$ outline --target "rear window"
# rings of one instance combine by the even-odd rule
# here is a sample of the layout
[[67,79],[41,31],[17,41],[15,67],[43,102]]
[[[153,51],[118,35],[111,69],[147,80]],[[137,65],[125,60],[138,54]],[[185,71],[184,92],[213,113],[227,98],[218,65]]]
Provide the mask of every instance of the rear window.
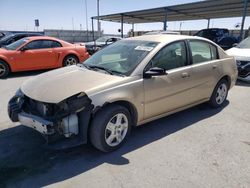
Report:
[[196,40],[198,41],[190,41],[190,47],[192,55],[193,64],[196,64],[213,60],[218,59],[217,48],[213,45],[207,42]]

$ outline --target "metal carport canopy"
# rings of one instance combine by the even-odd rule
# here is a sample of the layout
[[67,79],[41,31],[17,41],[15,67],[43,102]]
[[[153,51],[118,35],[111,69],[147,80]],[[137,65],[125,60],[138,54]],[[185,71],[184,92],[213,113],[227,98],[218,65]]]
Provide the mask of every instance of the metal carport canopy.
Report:
[[[155,22],[176,21],[194,20],[209,19],[222,18],[239,17],[243,16],[244,10],[244,2],[247,6],[247,9],[249,10],[250,6],[249,0],[206,0],[208,1],[203,1],[185,4],[176,5],[156,8],[136,11],[118,13],[114,14],[106,15],[99,16],[99,20],[106,21],[117,22],[121,22],[123,16],[123,23],[131,24],[138,23],[151,23]],[[250,16],[250,11],[248,11],[246,11],[246,16]],[[98,19],[98,16],[94,16],[93,19]]]

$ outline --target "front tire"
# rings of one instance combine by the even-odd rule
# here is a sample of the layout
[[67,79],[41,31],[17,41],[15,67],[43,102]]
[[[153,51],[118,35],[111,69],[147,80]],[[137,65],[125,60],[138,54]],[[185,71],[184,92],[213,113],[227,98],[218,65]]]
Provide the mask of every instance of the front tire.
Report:
[[8,64],[3,61],[0,60],[0,78],[4,78],[7,77],[10,72],[10,70]]
[[229,89],[227,80],[223,79],[219,81],[216,86],[211,97],[209,102],[210,106],[214,108],[218,108],[222,106],[223,106],[226,101],[228,93],[228,89]]
[[112,104],[105,107],[99,111],[97,113],[94,117],[91,124],[90,131],[90,140],[93,146],[98,149],[104,152],[110,152],[115,150],[121,147],[125,142],[126,141],[131,129],[131,116],[128,110],[124,107],[119,105]]

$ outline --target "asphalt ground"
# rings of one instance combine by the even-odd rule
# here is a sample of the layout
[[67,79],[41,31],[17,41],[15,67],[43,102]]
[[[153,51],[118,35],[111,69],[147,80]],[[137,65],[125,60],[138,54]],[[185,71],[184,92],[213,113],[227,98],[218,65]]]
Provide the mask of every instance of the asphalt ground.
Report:
[[220,109],[212,109],[205,104],[203,104],[133,129],[130,137],[127,143],[117,151],[106,154],[100,152],[88,145],[78,147],[62,151],[45,150],[43,138],[36,132],[19,124],[12,123],[7,116],[7,102],[24,81],[42,72],[13,73],[9,78],[0,80],[0,187],[39,187],[43,186],[56,187],[117,187],[151,188],[164,187],[193,188],[197,187],[228,188],[250,188],[250,84],[239,82],[230,92],[225,106]]

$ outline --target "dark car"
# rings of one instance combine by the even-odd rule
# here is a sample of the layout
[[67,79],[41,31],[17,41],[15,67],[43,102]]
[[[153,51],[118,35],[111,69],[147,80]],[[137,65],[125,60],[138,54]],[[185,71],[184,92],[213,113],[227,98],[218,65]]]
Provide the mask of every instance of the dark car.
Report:
[[26,37],[37,36],[42,36],[42,34],[36,33],[15,33],[7,35],[0,39],[0,47],[11,44],[12,43],[18,40]]
[[199,31],[194,35],[196,36],[203,37],[208,39],[216,43],[225,50],[230,48],[233,47],[234,44],[239,42],[238,38],[229,35],[229,30],[224,28],[211,28],[209,29],[204,29]]
[[6,33],[4,32],[0,32],[0,39],[6,36]]
[[109,36],[106,36],[99,38],[95,41],[85,43],[85,45],[89,54],[91,55],[95,53],[97,51],[119,40],[121,40],[121,38],[119,37]]

